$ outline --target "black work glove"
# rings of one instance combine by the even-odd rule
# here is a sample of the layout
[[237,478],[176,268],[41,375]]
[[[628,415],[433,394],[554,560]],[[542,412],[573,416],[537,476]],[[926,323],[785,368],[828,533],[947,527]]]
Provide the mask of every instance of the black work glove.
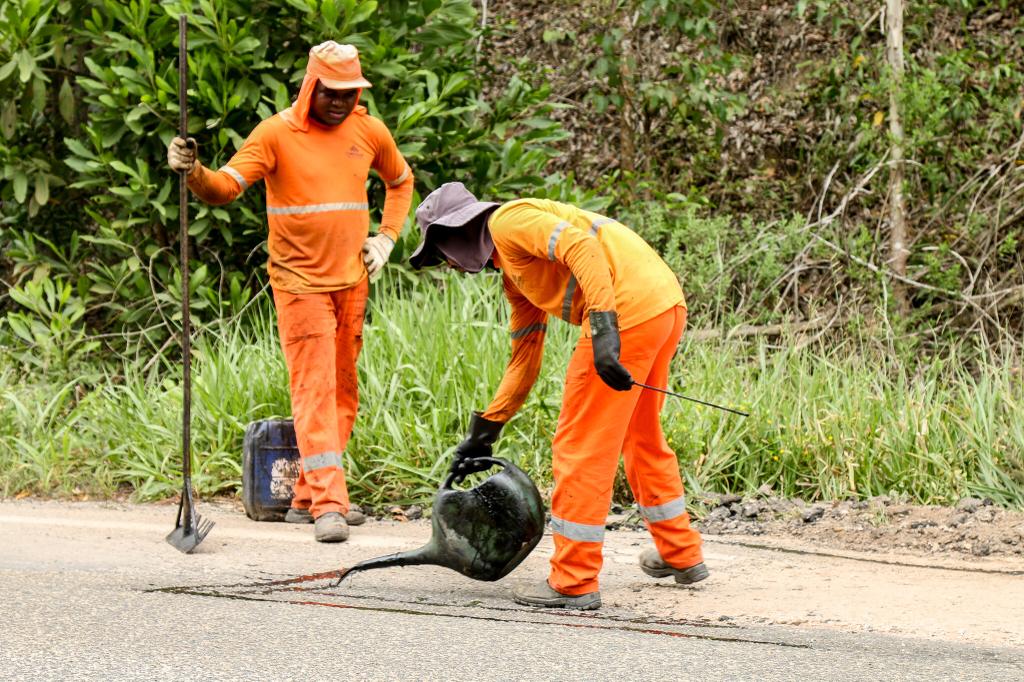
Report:
[[633,386],[633,380],[628,370],[619,362],[620,348],[620,341],[618,328],[617,315],[614,311],[590,312],[589,317],[591,327],[594,363],[597,372],[601,379],[611,388],[618,391],[627,391]]
[[492,462],[480,461],[475,458],[490,457],[492,453],[492,446],[499,436],[504,423],[484,419],[480,412],[474,412],[471,418],[469,434],[456,448],[450,472],[456,475],[455,482],[461,483],[464,478],[470,474],[486,470],[493,466]]

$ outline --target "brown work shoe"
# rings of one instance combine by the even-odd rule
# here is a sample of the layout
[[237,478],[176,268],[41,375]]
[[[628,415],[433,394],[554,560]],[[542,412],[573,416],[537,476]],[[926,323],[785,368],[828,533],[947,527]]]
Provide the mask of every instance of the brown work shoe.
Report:
[[315,537],[316,541],[325,543],[342,542],[348,539],[349,535],[348,525],[344,517],[339,512],[328,512],[323,514],[315,519]]
[[709,572],[703,562],[698,563],[690,567],[681,569],[673,567],[664,562],[657,550],[653,548],[649,548],[641,553],[639,560],[640,566],[643,572],[651,577],[660,578],[670,576],[674,576],[676,582],[680,584],[692,584],[703,580],[709,576]]
[[545,580],[541,583],[513,589],[513,598],[516,603],[537,607],[562,608],[580,610],[594,610],[600,608],[601,604],[600,592],[596,591],[579,595],[569,595],[563,594],[551,588],[548,582]]

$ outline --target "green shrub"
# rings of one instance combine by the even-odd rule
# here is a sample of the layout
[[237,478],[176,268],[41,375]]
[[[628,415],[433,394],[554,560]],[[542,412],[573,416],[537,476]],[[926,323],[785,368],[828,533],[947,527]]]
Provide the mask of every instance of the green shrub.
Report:
[[[166,168],[166,144],[177,130],[177,14],[189,12],[189,133],[197,138],[203,163],[214,168],[227,161],[258,121],[287,106],[301,83],[308,47],[329,38],[357,45],[373,88],[363,92],[363,103],[389,125],[415,173],[420,192],[453,178],[494,197],[536,190],[564,196],[567,182],[543,177],[542,170],[565,133],[549,117],[548,90],[517,80],[490,101],[485,100],[472,39],[480,30],[471,0],[290,0],[286,3],[257,0],[203,0],[157,3],[146,0],[4,0],[0,5],[0,123],[0,168],[8,182],[0,183],[0,242],[14,283],[50,275],[72,284],[89,313],[83,320],[119,352],[156,353],[174,330],[182,286],[177,271],[177,177]],[[198,322],[237,313],[261,286],[265,226],[262,189],[220,208],[193,202],[189,229],[197,262],[190,284]],[[382,182],[371,182],[371,205],[379,210],[384,196]],[[395,252],[396,261],[407,253],[416,235],[409,235]]]

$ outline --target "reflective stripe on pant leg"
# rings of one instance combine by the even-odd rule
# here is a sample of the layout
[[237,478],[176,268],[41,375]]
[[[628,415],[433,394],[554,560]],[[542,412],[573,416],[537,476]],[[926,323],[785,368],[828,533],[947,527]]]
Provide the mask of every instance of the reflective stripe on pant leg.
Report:
[[[294,294],[274,290],[281,342],[289,372],[291,397],[298,448],[303,461],[299,482],[294,493],[293,506],[303,506],[304,499],[309,499],[311,511],[315,517],[329,511],[345,512],[348,499],[339,499],[338,488],[344,489],[344,470],[331,460],[325,467],[317,465],[327,453],[341,453],[338,436],[335,399],[334,334],[336,326],[334,307],[329,294]],[[314,458],[312,463],[307,463],[307,458]]]
[[552,529],[554,533],[555,551],[552,557],[549,584],[556,590],[565,594],[584,594],[598,589],[598,576],[602,563],[602,540],[616,469],[629,419],[638,395],[634,391],[618,392],[606,387],[593,368],[593,352],[591,339],[581,337],[571,359],[567,373],[563,403],[552,448],[555,488],[552,498]]
[[581,524],[563,520],[553,515],[551,515],[550,525],[552,532],[560,535],[570,540],[581,542],[603,542],[605,530],[605,524]]
[[327,452],[303,457],[302,462],[302,468],[304,472],[311,472],[330,467],[342,468],[343,464],[341,454],[337,452]]
[[325,513],[334,511],[344,514],[349,510],[349,503],[342,457],[342,453],[333,451],[302,457],[302,468],[313,492],[310,510],[315,518]]
[[670,520],[680,516],[686,512],[686,499],[684,494],[674,500],[654,506],[645,506],[638,503],[639,511],[645,520],[653,522],[657,522]]
[[[665,441],[660,422],[660,412],[665,400],[664,395],[651,391],[643,390],[629,425],[624,447],[625,469],[632,490],[662,558],[673,567],[686,568],[702,561],[700,533],[691,528],[677,456]],[[669,366],[685,326],[685,308],[677,307],[646,323],[623,333],[622,342],[624,356],[628,346],[639,345],[657,349],[656,358],[646,373],[633,373],[643,383],[663,388],[667,386]]]

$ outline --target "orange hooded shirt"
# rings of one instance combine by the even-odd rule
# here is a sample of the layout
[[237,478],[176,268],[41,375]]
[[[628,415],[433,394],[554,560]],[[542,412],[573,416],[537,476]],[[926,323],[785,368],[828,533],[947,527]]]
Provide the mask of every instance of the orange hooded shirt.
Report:
[[311,55],[299,96],[292,107],[259,123],[230,161],[215,172],[198,164],[188,178],[189,189],[210,204],[227,204],[260,179],[265,180],[268,221],[268,271],[272,287],[296,294],[341,290],[358,284],[366,275],[361,250],[369,231],[369,208],[366,184],[370,168],[375,169],[387,186],[380,231],[397,242],[411,205],[414,181],[411,169],[403,158],[385,124],[359,105],[337,126],[324,126],[309,116],[310,102],[318,77],[331,77],[331,67]]
[[548,315],[554,315],[574,325],[581,325],[583,334],[589,336],[589,313],[593,311],[616,311],[620,330],[637,326],[678,305],[685,307],[685,299],[675,273],[641,237],[616,220],[560,202],[538,199],[522,199],[503,204],[489,218],[489,230],[495,246],[494,263],[502,271],[504,292],[511,305],[510,328],[513,352],[498,391],[483,416],[504,423],[521,408],[539,373]]

